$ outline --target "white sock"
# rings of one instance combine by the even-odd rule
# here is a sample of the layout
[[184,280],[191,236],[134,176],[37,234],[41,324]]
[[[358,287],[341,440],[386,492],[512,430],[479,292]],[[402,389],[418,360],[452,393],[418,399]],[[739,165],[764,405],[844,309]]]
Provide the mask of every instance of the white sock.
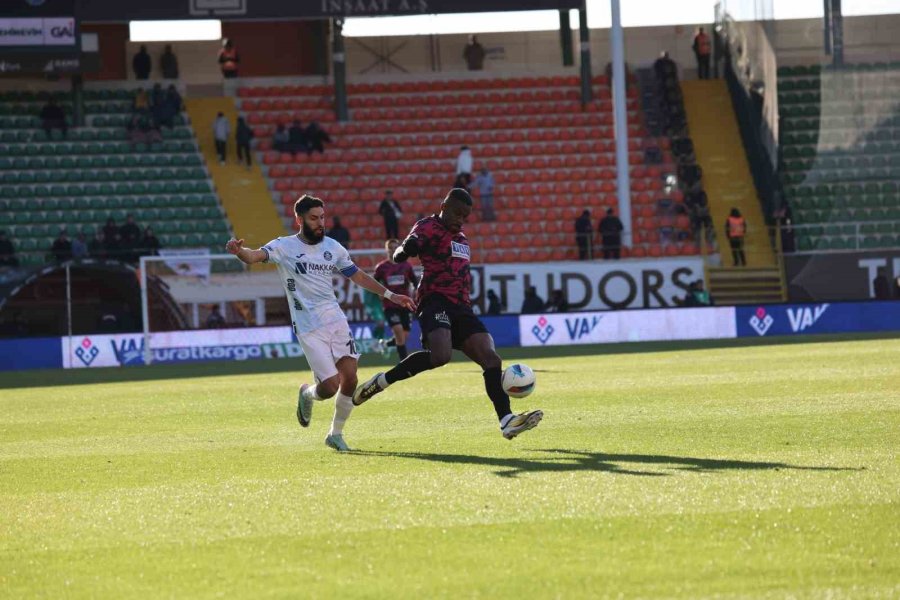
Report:
[[304,399],[309,400],[317,400],[317,401],[322,399],[317,393],[317,385],[310,385],[305,389],[303,393]]
[[381,390],[388,388],[390,384],[387,382],[386,378],[385,373],[381,373],[378,377],[377,382],[378,385]]
[[343,427],[354,407],[351,396],[348,396],[339,391],[336,397],[334,414],[329,435],[338,435],[342,434]]

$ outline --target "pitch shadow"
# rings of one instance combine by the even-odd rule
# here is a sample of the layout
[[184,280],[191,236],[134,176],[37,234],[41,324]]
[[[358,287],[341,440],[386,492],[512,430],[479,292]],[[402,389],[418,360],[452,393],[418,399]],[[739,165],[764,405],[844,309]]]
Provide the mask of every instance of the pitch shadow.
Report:
[[471,455],[407,452],[357,451],[352,454],[364,456],[403,458],[451,464],[466,464],[496,467],[495,475],[516,478],[520,473],[592,471],[647,477],[663,477],[672,474],[664,472],[641,470],[634,466],[654,465],[667,470],[700,473],[715,473],[736,470],[761,470],[858,471],[864,468],[805,466],[776,462],[763,462],[657,455],[627,454],[612,454],[560,449],[534,450],[551,455],[537,459],[492,457]]

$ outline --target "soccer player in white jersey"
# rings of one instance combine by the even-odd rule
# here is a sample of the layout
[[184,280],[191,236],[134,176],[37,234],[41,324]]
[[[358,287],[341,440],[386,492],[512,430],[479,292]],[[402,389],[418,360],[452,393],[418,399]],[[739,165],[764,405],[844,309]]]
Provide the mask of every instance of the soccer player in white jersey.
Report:
[[289,304],[294,332],[302,347],[316,381],[316,385],[302,384],[298,397],[297,416],[301,426],[307,427],[311,419],[313,401],[330,398],[337,392],[334,415],[326,444],[337,451],[349,451],[341,433],[353,407],[352,395],[357,385],[357,363],[359,356],[345,315],[335,297],[332,276],[336,270],[360,286],[411,311],[416,309],[413,300],[405,295],[394,294],[357,267],[352,261],[347,250],[336,241],[325,236],[325,218],[324,201],[304,194],[294,205],[299,234],[275,239],[257,250],[242,247],[244,240],[230,239],[225,249],[247,264],[271,262],[277,265]]

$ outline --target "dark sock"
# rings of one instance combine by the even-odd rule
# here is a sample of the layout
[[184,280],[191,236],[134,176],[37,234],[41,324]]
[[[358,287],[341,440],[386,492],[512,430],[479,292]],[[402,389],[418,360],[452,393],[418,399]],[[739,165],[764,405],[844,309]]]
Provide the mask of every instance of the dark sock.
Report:
[[392,339],[386,340],[385,345],[388,347],[392,347],[397,346],[395,338],[390,338]]
[[408,355],[407,349],[405,343],[404,345],[400,345],[394,344],[396,345],[398,354],[401,360],[405,359]]
[[502,371],[499,366],[494,368],[486,369],[483,373],[486,391],[493,404],[499,420],[511,413],[509,396],[504,392],[501,381],[502,375]]
[[431,351],[419,351],[408,356],[397,365],[385,373],[385,378],[389,385],[398,381],[405,380],[422,372],[433,369],[431,361]]

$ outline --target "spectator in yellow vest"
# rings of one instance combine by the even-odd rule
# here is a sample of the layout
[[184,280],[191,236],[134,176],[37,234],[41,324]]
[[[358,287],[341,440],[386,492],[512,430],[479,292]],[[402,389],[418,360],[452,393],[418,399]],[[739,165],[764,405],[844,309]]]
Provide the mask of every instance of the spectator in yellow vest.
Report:
[[733,260],[733,266],[746,266],[746,257],[743,249],[747,228],[746,221],[737,208],[732,208],[729,216],[726,221],[726,235],[729,241],[731,247]]

